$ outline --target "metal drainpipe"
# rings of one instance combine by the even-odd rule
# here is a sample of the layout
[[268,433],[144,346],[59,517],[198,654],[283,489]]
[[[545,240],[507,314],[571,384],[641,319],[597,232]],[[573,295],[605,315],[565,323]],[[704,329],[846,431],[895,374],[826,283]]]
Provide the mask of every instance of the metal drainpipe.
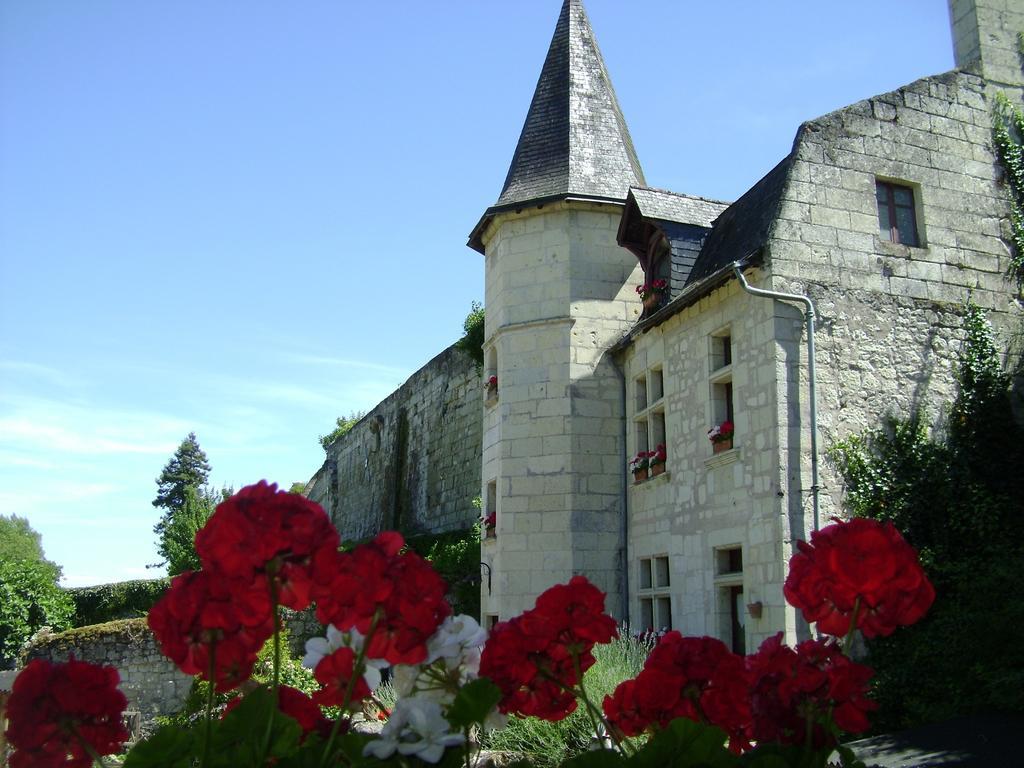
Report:
[[[622,556],[621,560],[622,576],[621,580],[622,588],[622,623],[628,627],[630,615],[628,545],[629,518],[628,501],[628,486],[627,473],[623,469],[620,473],[621,504],[622,514]],[[613,356],[609,356],[613,367],[620,379],[620,405],[622,414],[620,435],[623,454],[621,458],[620,466],[625,468],[627,459],[626,439],[627,435],[627,414],[626,410],[627,392],[625,373]]]
[[808,296],[778,292],[753,287],[746,280],[739,262],[733,262],[732,268],[743,289],[750,294],[761,297],[803,303],[807,309],[805,314],[807,333],[810,412],[811,432],[811,451],[813,527],[816,532],[819,528],[819,480],[818,467],[816,385],[814,332],[816,311],[813,302]]

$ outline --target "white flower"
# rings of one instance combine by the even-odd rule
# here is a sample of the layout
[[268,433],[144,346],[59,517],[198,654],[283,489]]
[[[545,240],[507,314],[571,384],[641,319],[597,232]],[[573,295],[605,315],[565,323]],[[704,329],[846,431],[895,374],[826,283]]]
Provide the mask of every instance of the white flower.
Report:
[[382,730],[379,738],[365,744],[363,756],[372,756],[383,760],[391,756],[396,750],[403,755],[414,755],[427,762],[436,763],[441,759],[447,747],[464,743],[464,735],[448,733],[449,725],[436,701],[419,697],[413,697],[398,700],[388,721]]
[[444,658],[449,669],[453,669],[463,663],[463,657],[468,653],[471,657],[475,651],[477,667],[479,659],[479,652],[486,641],[487,633],[470,615],[448,616],[427,642],[428,654],[426,664]]
[[[358,655],[364,644],[364,636],[354,628],[346,632],[339,631],[334,625],[330,623],[327,627],[326,637],[317,637],[307,640],[305,645],[306,653],[302,660],[302,666],[314,670],[323,658],[344,647],[350,648]],[[365,666],[363,678],[370,690],[374,691],[381,684],[381,670],[387,666],[387,662],[380,659],[368,659],[364,659]]]

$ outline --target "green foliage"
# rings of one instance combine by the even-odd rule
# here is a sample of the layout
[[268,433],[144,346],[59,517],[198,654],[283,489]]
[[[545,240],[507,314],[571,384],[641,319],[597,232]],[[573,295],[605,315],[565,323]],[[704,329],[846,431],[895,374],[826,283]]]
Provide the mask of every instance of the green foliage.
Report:
[[471,309],[463,324],[464,335],[457,341],[455,346],[470,356],[479,366],[483,366],[483,349],[485,326],[485,311],[481,303],[474,301],[471,305]]
[[46,560],[41,543],[41,535],[32,528],[27,519],[15,515],[7,516],[0,515],[0,560],[9,560],[22,559],[39,561],[48,563],[55,571],[55,580],[59,578],[61,569],[55,564]]
[[79,627],[103,623],[120,619],[136,618],[146,615],[151,607],[165,592],[169,584],[168,578],[137,580],[70,589],[66,590],[74,608],[72,626]]
[[[593,725],[586,712],[581,707],[562,720],[553,722],[532,717],[522,718],[512,717],[504,729],[487,733],[481,737],[484,748],[524,755],[531,766],[539,768],[559,765],[570,756],[586,754],[594,737]],[[584,675],[584,686],[590,699],[599,704],[607,694],[611,694],[620,682],[638,675],[653,645],[651,638],[634,638],[624,628],[620,628],[620,637],[610,643],[595,646],[593,652],[596,662]]]
[[1008,376],[1002,371],[991,333],[981,309],[968,305],[964,321],[966,336],[958,370],[959,394],[949,410],[948,428],[943,436],[929,435],[921,423],[912,419],[894,420],[884,428],[836,445],[831,454],[846,483],[848,508],[854,515],[892,521],[916,548],[938,595],[935,604],[924,620],[889,637],[869,641],[870,664],[876,669],[875,696],[882,707],[874,721],[880,730],[899,729],[927,722],[994,709],[1024,711],[1020,690],[1024,682],[1024,599],[1014,587],[1017,565],[1024,560],[1024,529],[1020,524],[1020,499],[1024,497],[1021,432],[1011,413]]
[[1019,107],[1012,105],[1003,93],[996,96],[996,107],[993,114],[993,135],[996,154],[1004,169],[1007,190],[1011,208],[1011,256],[1008,272],[1009,277],[1015,280],[1019,290],[1024,284],[1024,144],[1024,114]]
[[201,564],[194,543],[196,532],[202,528],[214,512],[218,501],[210,496],[201,489],[186,487],[184,493],[184,502],[182,508],[171,515],[162,533],[158,547],[158,552],[167,566],[168,575],[172,577],[186,570],[200,570]]
[[0,559],[0,669],[9,666],[16,658],[23,644],[41,627],[48,626],[59,631],[69,626],[73,608],[71,600],[57,583],[53,564],[45,560],[20,558],[14,559]]
[[348,418],[340,417],[336,418],[336,427],[328,434],[319,436],[319,441],[325,452],[333,442],[347,433],[365,416],[365,412],[359,412],[351,412]]
[[415,536],[407,540],[407,545],[430,562],[438,573],[445,579],[449,586],[448,598],[455,614],[466,614],[480,619],[480,536],[478,527],[467,530],[434,535]]
[[181,443],[156,480],[158,487],[157,497],[152,502],[154,507],[165,509],[163,518],[153,531],[160,534],[170,516],[184,506],[186,488],[200,489],[206,485],[210,469],[206,455],[200,447],[194,432],[191,432]]

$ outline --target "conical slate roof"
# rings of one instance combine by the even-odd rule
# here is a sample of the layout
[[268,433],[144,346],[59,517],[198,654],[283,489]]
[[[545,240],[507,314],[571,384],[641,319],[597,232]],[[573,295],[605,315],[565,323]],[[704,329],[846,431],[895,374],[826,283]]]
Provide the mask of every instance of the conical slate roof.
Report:
[[470,245],[480,249],[479,238],[483,226],[492,214],[535,202],[572,197],[623,201],[631,185],[646,186],[643,173],[602,57],[581,0],[565,0],[562,8],[532,102],[501,193],[495,205],[488,210],[470,238]]

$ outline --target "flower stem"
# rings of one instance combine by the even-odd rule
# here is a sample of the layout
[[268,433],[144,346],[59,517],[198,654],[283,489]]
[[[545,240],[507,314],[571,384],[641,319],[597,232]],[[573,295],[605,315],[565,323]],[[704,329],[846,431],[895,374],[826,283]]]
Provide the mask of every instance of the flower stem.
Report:
[[216,654],[216,640],[212,640],[210,644],[209,676],[205,710],[203,745],[202,753],[199,764],[199,768],[202,768],[208,755],[211,738],[213,708],[215,699],[216,679],[216,668],[215,664]]
[[849,653],[852,643],[857,621],[862,598],[858,595],[855,601],[848,630],[844,637],[842,651],[843,655],[849,657]]
[[85,751],[89,756],[91,760],[101,768],[108,768],[102,757],[98,754],[93,746],[88,741],[75,731],[74,732],[75,736],[83,747]]
[[340,709],[339,717],[335,721],[321,758],[321,766],[325,766],[340,727],[341,717],[347,708],[354,688],[357,677],[361,676],[365,665],[366,651],[375,632],[382,614],[382,608],[378,606],[373,617],[360,649],[353,663],[353,672],[347,684]]

